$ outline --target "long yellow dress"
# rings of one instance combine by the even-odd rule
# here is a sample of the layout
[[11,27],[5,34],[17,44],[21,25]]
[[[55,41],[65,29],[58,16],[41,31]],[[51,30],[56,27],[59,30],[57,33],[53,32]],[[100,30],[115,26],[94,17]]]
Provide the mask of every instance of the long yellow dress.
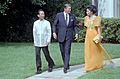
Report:
[[101,17],[100,16],[96,16],[94,20],[90,20],[88,16],[87,15],[84,19],[84,26],[86,26],[87,27],[85,41],[85,70],[88,71],[93,71],[94,70],[103,68],[105,58],[106,60],[107,58],[110,62],[111,63],[112,63],[111,59],[107,52],[105,51],[100,42],[99,43],[95,43],[93,40],[94,38],[98,33],[97,28],[98,30],[98,26],[101,27]]

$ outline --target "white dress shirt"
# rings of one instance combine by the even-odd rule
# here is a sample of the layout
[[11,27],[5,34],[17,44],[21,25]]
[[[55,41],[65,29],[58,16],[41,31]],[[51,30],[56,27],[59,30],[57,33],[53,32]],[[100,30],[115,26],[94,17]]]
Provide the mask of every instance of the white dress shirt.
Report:
[[40,47],[44,47],[48,45],[50,43],[51,37],[51,27],[50,22],[44,19],[45,20],[38,20],[34,22],[33,29],[33,34],[34,42],[34,46]]
[[69,23],[69,14],[66,13],[64,11],[64,17],[66,21],[66,14],[67,14],[67,26]]

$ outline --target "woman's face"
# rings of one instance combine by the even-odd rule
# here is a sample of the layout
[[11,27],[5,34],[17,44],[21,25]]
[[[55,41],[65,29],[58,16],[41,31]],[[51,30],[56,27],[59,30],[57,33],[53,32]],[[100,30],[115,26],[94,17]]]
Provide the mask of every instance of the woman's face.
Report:
[[89,16],[93,15],[93,12],[88,9],[86,9],[86,13],[88,17]]

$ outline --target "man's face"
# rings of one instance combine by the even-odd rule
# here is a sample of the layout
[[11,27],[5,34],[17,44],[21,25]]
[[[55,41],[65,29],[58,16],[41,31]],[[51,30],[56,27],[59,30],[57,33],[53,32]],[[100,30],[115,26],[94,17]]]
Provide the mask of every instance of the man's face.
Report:
[[44,11],[39,11],[38,18],[42,20],[43,18],[44,20],[45,15]]
[[64,7],[64,11],[67,13],[70,13],[71,11],[71,7],[67,7],[65,9]]

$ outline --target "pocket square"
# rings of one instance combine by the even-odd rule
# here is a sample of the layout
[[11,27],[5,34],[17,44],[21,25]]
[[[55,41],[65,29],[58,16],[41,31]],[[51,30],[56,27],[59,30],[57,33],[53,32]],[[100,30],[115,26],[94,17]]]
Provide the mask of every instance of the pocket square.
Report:
[[73,21],[73,19],[70,20]]

